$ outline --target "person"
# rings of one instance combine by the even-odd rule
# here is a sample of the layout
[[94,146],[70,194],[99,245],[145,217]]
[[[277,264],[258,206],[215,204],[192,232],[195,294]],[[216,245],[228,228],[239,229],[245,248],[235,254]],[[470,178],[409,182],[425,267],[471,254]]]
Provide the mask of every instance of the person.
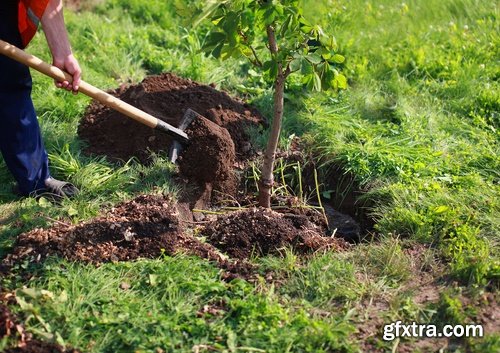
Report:
[[[50,193],[60,198],[73,196],[78,193],[78,189],[70,183],[58,180],[52,177],[49,171],[48,156],[43,143],[37,118],[31,97],[32,80],[28,67],[0,54],[0,151],[9,170],[17,182],[16,192],[23,196],[34,196]],[[73,81],[55,82],[58,87],[77,93],[81,77],[81,70],[78,62],[73,55],[64,21],[62,0],[0,0],[0,39],[18,47],[24,49],[28,44],[35,34],[40,22],[53,58],[53,65],[67,72],[73,76]]]

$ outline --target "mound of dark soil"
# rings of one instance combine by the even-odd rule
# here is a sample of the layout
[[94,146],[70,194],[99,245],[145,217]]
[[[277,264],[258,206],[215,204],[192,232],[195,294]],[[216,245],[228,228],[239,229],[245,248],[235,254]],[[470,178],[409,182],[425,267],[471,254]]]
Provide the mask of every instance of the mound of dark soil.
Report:
[[197,238],[187,234],[179,219],[179,214],[171,199],[167,197],[155,195],[143,195],[115,207],[102,216],[75,226],[62,223],[57,223],[48,229],[36,229],[20,235],[15,243],[13,252],[3,260],[3,266],[7,269],[17,262],[27,259],[33,262],[39,262],[50,255],[57,255],[73,261],[80,261],[98,264],[114,261],[128,261],[140,258],[157,258],[163,254],[172,255],[179,253],[194,255],[213,261],[223,270],[222,277],[228,279],[239,277],[249,278],[255,274],[254,266],[245,262],[229,259],[222,255],[216,248],[209,244],[200,242]]
[[[127,102],[174,126],[178,126],[186,110],[190,108],[220,126],[228,130],[234,143],[236,154],[239,160],[245,159],[249,154],[251,149],[249,138],[245,132],[245,126],[262,124],[262,118],[259,112],[242,102],[210,86],[200,84],[196,82],[178,77],[169,73],[148,77],[138,85],[122,88],[112,93]],[[120,113],[108,108],[97,102],[93,102],[82,119],[78,131],[79,137],[88,142],[87,153],[107,156],[112,160],[127,160],[134,156],[144,163],[148,161],[151,152],[168,151],[172,139],[163,133],[154,130],[124,116]],[[216,146],[205,146],[211,148]]]
[[10,254],[7,259],[14,260],[19,257],[29,256],[37,261],[49,255],[58,255],[70,260],[75,260],[96,263],[131,260],[141,257],[149,258],[158,256],[163,252],[170,254],[175,252],[182,244],[184,237],[178,218],[176,209],[168,198],[160,196],[146,195],[137,198],[129,202],[123,203],[112,209],[103,216],[77,225],[66,225],[59,223],[48,229],[35,229],[27,233],[21,234],[16,241],[14,253]]
[[232,139],[228,131],[224,128],[206,119],[200,117],[193,121],[186,131],[190,138],[190,142],[179,159],[179,167],[182,175],[192,181],[194,181],[203,187],[206,183],[211,183],[214,190],[232,194],[236,193],[237,182],[233,170],[233,166],[235,162],[235,147]]
[[323,249],[342,249],[348,245],[342,240],[322,236],[323,228],[312,222],[306,215],[294,214],[285,214],[266,209],[254,208],[247,210],[239,211],[220,218],[206,227],[202,233],[211,244],[233,257],[243,259],[255,255],[265,255],[278,252],[279,250],[290,246],[297,251],[303,253],[311,252]]

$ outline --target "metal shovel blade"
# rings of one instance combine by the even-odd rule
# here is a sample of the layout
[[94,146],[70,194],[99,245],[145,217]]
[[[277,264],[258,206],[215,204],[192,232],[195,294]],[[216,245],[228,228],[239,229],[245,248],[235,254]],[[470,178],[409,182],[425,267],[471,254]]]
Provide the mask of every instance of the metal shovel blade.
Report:
[[[196,119],[202,116],[191,109],[187,109],[182,118],[178,127],[179,130],[183,131]],[[183,146],[178,140],[174,140],[170,148],[169,153],[169,159],[171,163],[175,163],[182,152]]]

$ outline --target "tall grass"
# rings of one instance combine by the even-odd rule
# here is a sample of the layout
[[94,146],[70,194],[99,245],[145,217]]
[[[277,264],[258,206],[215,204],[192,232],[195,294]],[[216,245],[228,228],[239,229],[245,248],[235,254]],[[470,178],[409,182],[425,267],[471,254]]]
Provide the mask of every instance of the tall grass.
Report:
[[361,184],[377,184],[367,196],[378,204],[374,211],[378,219],[377,230],[383,234],[392,233],[439,245],[456,275],[467,282],[482,283],[497,279],[498,263],[498,235],[500,231],[500,190],[499,186],[500,152],[498,141],[498,103],[500,95],[498,80],[498,35],[492,28],[497,28],[498,4],[464,0],[435,2],[353,1],[346,3],[321,1],[324,25],[337,36],[349,61],[351,90],[341,98],[350,108],[336,112],[327,98],[308,102],[313,133],[316,137],[318,149],[326,161],[340,165],[347,171],[353,173]]

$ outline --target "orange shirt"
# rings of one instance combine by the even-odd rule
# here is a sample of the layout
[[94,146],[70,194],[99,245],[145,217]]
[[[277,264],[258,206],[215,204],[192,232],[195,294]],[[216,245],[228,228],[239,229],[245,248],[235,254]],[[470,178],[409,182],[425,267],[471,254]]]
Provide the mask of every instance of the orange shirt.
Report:
[[24,47],[26,47],[29,43],[36,33],[38,26],[48,4],[50,0],[19,0],[18,22],[19,32],[20,32]]

